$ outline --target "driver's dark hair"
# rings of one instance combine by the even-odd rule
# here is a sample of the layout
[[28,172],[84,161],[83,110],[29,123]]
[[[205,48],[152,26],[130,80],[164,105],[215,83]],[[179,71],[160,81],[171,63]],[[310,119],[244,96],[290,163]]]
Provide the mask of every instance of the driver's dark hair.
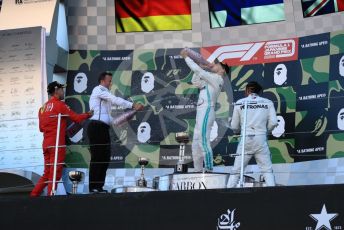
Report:
[[223,69],[224,69],[226,74],[227,74],[228,77],[230,72],[230,67],[226,64],[223,62],[221,62],[217,59],[215,59],[214,62],[216,64],[220,64]]
[[262,90],[261,84],[260,86],[256,81],[251,81],[249,82],[248,82],[246,86],[246,90],[251,93],[254,93],[259,94]]
[[113,76],[111,72],[104,72],[100,73],[100,74],[98,78],[98,83],[99,83],[103,80],[104,80],[106,76]]

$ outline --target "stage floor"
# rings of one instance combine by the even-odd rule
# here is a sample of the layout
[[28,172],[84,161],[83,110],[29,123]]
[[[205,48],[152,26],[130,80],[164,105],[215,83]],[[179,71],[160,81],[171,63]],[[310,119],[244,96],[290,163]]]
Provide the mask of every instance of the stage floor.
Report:
[[[321,229],[317,224],[330,225],[330,229],[344,229],[344,201],[343,197],[344,185],[319,185],[315,186],[294,186],[203,190],[132,193],[76,195],[32,198],[28,197],[0,196],[0,209],[1,229],[127,229],[259,229],[284,229],[293,230],[299,229],[312,230]],[[324,218],[329,220],[324,222]]]

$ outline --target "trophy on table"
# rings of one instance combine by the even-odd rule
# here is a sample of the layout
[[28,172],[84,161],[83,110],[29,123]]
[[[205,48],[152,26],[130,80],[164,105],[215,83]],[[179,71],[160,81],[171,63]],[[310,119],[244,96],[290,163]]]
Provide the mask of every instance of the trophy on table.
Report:
[[77,194],[77,191],[78,183],[81,182],[82,179],[84,175],[84,173],[80,171],[71,171],[68,173],[69,177],[69,178],[72,182],[72,194]]
[[119,187],[112,189],[111,193],[115,193],[134,192],[144,192],[157,191],[157,185],[155,188],[147,187],[147,182],[144,175],[145,166],[147,166],[149,162],[149,159],[147,158],[141,157],[138,159],[138,163],[141,167],[141,174],[140,178],[136,181],[136,186],[129,186]]
[[184,160],[185,156],[185,146],[189,141],[189,137],[188,132],[177,132],[175,138],[178,143],[180,143],[179,156],[178,162],[175,168],[174,172],[177,173],[187,173],[188,169],[188,167]]
[[147,166],[149,162],[148,158],[140,157],[138,162],[141,167],[141,174],[140,178],[137,182],[137,186],[142,187],[147,187],[147,182],[144,176],[144,171],[146,164]]

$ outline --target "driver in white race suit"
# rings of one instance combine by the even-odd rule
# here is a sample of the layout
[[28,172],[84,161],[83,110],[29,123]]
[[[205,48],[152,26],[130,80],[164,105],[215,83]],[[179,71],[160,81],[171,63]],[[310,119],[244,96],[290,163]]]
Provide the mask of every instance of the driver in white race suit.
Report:
[[[196,123],[195,123],[192,147],[192,153],[195,172],[211,172],[213,169],[213,154],[210,142],[210,132],[215,120],[215,106],[222,87],[224,83],[223,77],[228,73],[229,69],[227,65],[220,63],[209,63],[209,66],[198,65],[190,58],[185,50],[182,50],[180,54],[185,60],[190,69],[194,72],[191,83],[200,89],[197,105]],[[205,68],[210,71],[202,69]],[[204,161],[204,167],[202,166]]]
[[[240,100],[235,104],[232,119],[230,125],[235,134],[240,132],[243,136],[244,110],[244,104],[247,100],[246,139],[244,161],[244,168],[246,167],[250,159],[254,156],[264,178],[267,186],[275,186],[275,180],[272,169],[271,154],[268,146],[267,137],[267,133],[270,132],[278,125],[276,113],[273,103],[268,99],[258,96],[262,89],[262,87],[256,82],[251,81],[247,84],[245,93],[246,97]],[[242,137],[237,148],[237,154],[227,186],[229,189],[237,186],[240,177],[242,144]]]

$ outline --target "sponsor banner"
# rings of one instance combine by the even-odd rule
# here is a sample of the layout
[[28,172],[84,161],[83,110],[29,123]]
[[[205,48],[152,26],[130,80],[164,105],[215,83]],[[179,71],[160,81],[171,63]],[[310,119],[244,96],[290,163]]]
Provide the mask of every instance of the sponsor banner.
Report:
[[301,161],[321,159],[326,158],[326,144],[329,133],[327,128],[330,117],[328,117],[328,111],[320,105],[316,105],[311,109],[303,111],[296,112],[295,117],[295,146],[294,161]]
[[0,132],[0,169],[15,169],[29,167],[29,171],[35,171],[35,166],[43,164],[41,151],[42,136],[39,132],[37,113],[45,98],[46,94],[45,47],[45,31],[40,27],[32,28],[0,31]]
[[270,141],[271,140],[278,139],[289,139],[294,136],[293,135],[295,130],[294,128],[295,124],[295,113],[284,113],[280,114],[277,114],[277,118],[278,126],[274,128],[269,136]]
[[[234,92],[237,91],[245,91],[246,83],[250,81],[255,81],[259,83],[263,88],[267,88],[266,83],[268,82],[264,80],[264,64],[252,64],[254,65],[249,65],[233,66],[231,69],[231,82]],[[237,96],[235,92],[234,95],[235,101],[240,99],[245,96],[244,95],[239,93]],[[244,81],[240,80],[244,77],[246,80]]]
[[330,81],[329,84],[329,92],[328,117],[331,118],[328,122],[328,130],[331,132],[339,132],[343,133],[344,131],[344,99],[343,101],[344,95],[344,82],[334,81]]
[[[159,167],[162,168],[169,168],[173,167],[177,164],[179,160],[179,156],[180,146],[178,145],[161,145],[160,147],[161,149],[160,154]],[[193,167],[193,161],[191,153],[191,145],[185,145],[184,159],[184,163],[188,165],[189,169]]]
[[91,70],[100,72],[114,70],[131,70],[132,59],[133,51],[131,50],[123,50],[113,51],[109,50],[111,51],[100,51],[99,53],[94,59],[91,66],[90,67]]
[[284,62],[269,63],[264,65],[264,77],[265,81],[264,84],[265,88],[267,87],[272,88],[281,87],[296,86],[301,84],[302,80],[300,76],[302,76],[302,71],[301,62],[298,60],[294,61]]
[[[199,89],[190,83],[193,73],[189,68],[183,58],[179,54],[181,49],[151,49],[153,50],[117,51],[71,51],[69,59],[69,69],[67,77],[66,102],[73,109],[80,112],[84,108],[88,108],[89,97],[93,89],[97,85],[99,72],[107,70],[113,74],[111,91],[114,95],[146,105],[144,111],[137,113],[134,118],[120,127],[113,127],[111,134],[111,138],[114,150],[112,154],[110,167],[125,167],[129,168],[137,166],[137,157],[146,157],[150,159],[151,167],[174,167],[173,156],[178,156],[179,146],[175,139],[175,133],[185,131],[189,132],[190,139],[192,139],[197,107]],[[226,152],[226,133],[229,127],[225,125],[229,115],[233,98],[231,85],[229,79],[225,79],[224,85],[216,104],[216,115],[217,119],[213,127],[211,137],[212,146],[220,153]],[[87,162],[89,153],[87,149],[82,147],[89,145],[86,137],[86,129],[84,124],[84,129],[77,139],[69,140],[67,144],[73,144],[67,151],[67,163]],[[113,105],[111,114],[114,118],[123,113],[124,109]],[[186,149],[190,155],[191,150]]]
[[302,75],[300,76],[302,80],[301,85],[308,85],[312,84],[325,83],[329,81],[330,61],[330,57],[331,56],[328,55],[324,56],[316,57],[304,59],[300,59],[301,64],[302,68]]
[[226,64],[231,66],[244,65],[263,63],[280,62],[294,60],[298,59],[298,38],[292,38],[283,40],[269,41],[255,42],[242,44],[232,45],[217,46],[201,48],[201,52],[204,57],[206,57],[209,62],[214,62],[215,59],[217,59],[221,62],[225,62]]
[[340,54],[330,56],[330,74],[329,76],[330,80],[337,80],[341,82],[342,83],[344,83],[344,53],[340,53]]
[[[331,45],[329,45],[329,34],[327,33],[295,39],[250,43],[234,45],[198,48],[192,48],[197,51],[201,50],[202,54],[211,62],[216,58],[231,65],[230,71],[215,106],[216,118],[209,137],[216,166],[232,165],[234,158],[230,155],[236,152],[238,140],[234,140],[232,132],[229,128],[228,120],[233,102],[245,97],[245,88],[248,81],[257,81],[263,88],[262,97],[272,100],[279,117],[279,127],[268,137],[273,163],[287,163],[294,162],[295,153],[308,151],[309,154],[296,154],[295,162],[321,159],[325,156],[340,156],[341,151],[335,148],[343,143],[342,112],[343,105],[339,102],[343,98],[344,86],[344,59],[342,51],[342,32],[331,33]],[[175,140],[175,132],[187,131],[192,139],[196,118],[196,111],[199,89],[191,84],[193,73],[180,55],[180,49],[143,49],[131,51],[89,51],[83,50],[70,52],[66,102],[74,109],[78,111],[88,107],[89,96],[96,85],[99,72],[105,70],[113,72],[112,86],[111,91],[116,95],[145,105],[145,110],[137,113],[133,119],[121,127],[114,127],[112,137],[115,150],[112,156],[112,167],[137,167],[137,157],[147,157],[152,160],[151,167],[173,167],[174,159],[178,153],[178,144]],[[81,161],[88,161],[89,151],[82,147],[88,144],[84,129],[83,135],[73,141],[73,155],[66,159],[76,162],[73,158],[77,151],[83,157]],[[311,143],[313,137],[324,143],[322,150],[302,142],[306,140]],[[123,113],[124,109],[114,106],[111,114],[115,117]],[[277,54],[277,50],[292,51],[288,54]],[[272,52],[276,52],[271,60],[263,55],[271,55]],[[312,154],[309,149],[314,147]],[[331,46],[331,55],[328,53]]]
[[314,35],[310,36],[302,37],[299,40],[299,59],[327,55],[329,55],[330,51],[330,33],[325,33],[323,34]]
[[[326,159],[326,146],[328,135],[326,134],[319,136],[315,136],[311,134],[304,134],[300,133],[302,134],[296,134],[295,137],[295,153],[290,156],[294,158],[294,162],[307,161]],[[319,171],[319,169],[315,167],[314,171]]]
[[271,88],[264,90],[263,97],[270,99],[274,104],[277,113],[290,113],[295,112],[296,104],[297,101],[296,96],[296,92],[295,92],[293,87],[279,87],[277,88]]
[[[52,21],[57,1],[55,0],[8,0],[6,1],[2,0],[0,3],[1,13],[0,14],[0,30],[12,29],[19,28],[33,27],[40,26],[46,29],[47,36],[48,34],[49,36],[52,23]],[[1,5],[2,1],[2,7]]]
[[[339,132],[343,133],[344,131],[344,104],[343,99],[336,104],[334,104],[330,109],[329,107],[328,116],[329,117],[333,119],[328,119],[328,123],[327,128],[330,132],[339,133]],[[342,97],[344,97],[344,94],[342,94]]]
[[328,102],[328,82],[323,83],[300,86],[296,88],[297,92],[296,98],[297,100],[296,107],[296,111],[300,111],[311,110],[315,108],[327,108]]
[[333,54],[344,53],[344,41],[343,43],[344,35],[344,30],[340,31],[331,32],[331,41],[330,52],[331,56]]

